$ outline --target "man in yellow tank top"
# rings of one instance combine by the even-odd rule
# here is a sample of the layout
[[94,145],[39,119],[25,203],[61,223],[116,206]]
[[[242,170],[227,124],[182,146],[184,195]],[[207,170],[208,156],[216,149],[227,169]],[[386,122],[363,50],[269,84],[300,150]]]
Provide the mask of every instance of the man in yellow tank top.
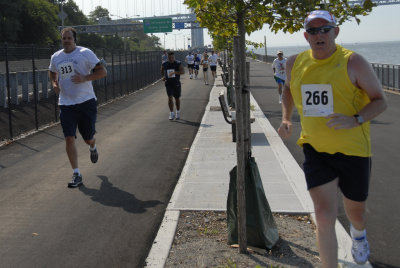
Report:
[[305,157],[304,170],[308,189],[314,204],[317,226],[317,239],[322,266],[336,268],[338,263],[335,224],[338,207],[337,192],[338,186],[342,192],[345,211],[351,224],[350,231],[353,240],[352,253],[354,260],[360,264],[367,262],[370,253],[365,228],[365,208],[369,185],[371,154],[369,121],[384,111],[387,106],[386,99],[378,79],[370,65],[363,57],[336,44],[335,40],[339,33],[334,16],[329,11],[317,10],[309,13],[304,23],[305,31],[304,35],[311,49],[290,57],[286,64],[287,78],[283,92],[282,119],[278,132],[282,138],[288,138],[292,131],[291,115],[295,105],[300,116],[302,129],[298,144],[303,147]]

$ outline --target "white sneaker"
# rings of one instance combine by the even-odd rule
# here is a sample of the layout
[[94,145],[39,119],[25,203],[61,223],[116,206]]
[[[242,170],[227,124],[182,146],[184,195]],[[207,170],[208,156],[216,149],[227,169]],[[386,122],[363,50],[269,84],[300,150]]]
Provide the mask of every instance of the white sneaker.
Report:
[[356,263],[360,265],[365,264],[368,260],[369,254],[370,256],[370,251],[368,242],[365,236],[357,238],[352,238],[352,248],[351,250],[353,258]]
[[170,112],[169,119],[169,120],[173,120],[174,118],[174,112]]
[[180,111],[176,111],[176,117],[174,118],[179,119],[180,119]]

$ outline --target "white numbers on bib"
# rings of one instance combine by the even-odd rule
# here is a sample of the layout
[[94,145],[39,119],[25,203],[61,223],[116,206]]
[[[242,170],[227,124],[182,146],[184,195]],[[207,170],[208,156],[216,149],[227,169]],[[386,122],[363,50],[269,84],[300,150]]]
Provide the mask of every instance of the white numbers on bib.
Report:
[[171,77],[170,74],[171,73],[176,71],[173,69],[167,69],[167,74],[168,78],[172,78],[176,76],[175,75],[174,73]]
[[69,62],[65,62],[58,65],[60,80],[64,80],[70,78],[75,74],[74,69],[73,63]]
[[329,115],[333,113],[333,101],[332,86],[329,84],[306,84],[301,86],[302,99],[303,109],[303,115],[310,117],[324,117]]

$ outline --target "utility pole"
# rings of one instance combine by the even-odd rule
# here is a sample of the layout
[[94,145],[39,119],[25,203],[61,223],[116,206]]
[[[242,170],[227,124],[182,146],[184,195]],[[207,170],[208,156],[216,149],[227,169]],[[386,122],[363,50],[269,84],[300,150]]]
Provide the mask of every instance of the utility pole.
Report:
[[267,48],[266,41],[266,37],[264,34],[264,41],[265,55],[266,59],[265,57],[266,60],[264,61],[267,61]]

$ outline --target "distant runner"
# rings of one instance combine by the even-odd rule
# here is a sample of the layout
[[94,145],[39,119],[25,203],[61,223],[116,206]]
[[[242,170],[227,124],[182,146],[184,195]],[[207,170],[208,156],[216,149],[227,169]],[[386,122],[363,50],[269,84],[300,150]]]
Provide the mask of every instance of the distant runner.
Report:
[[195,59],[194,54],[193,56],[191,52],[190,51],[188,56],[187,54],[185,61],[186,61],[188,65],[189,75],[190,79],[194,78],[193,77],[194,61],[194,57]]
[[209,85],[208,82],[208,72],[207,74],[209,63],[209,59],[208,61],[209,56],[208,56],[207,52],[204,52],[203,57],[200,63],[201,66],[202,64],[203,73],[203,77],[205,84],[205,85]]
[[285,83],[286,77],[286,64],[287,58],[283,57],[283,52],[279,50],[277,53],[277,58],[273,60],[272,66],[274,73],[274,77],[276,82],[278,86],[279,102],[280,105],[282,102],[282,89]]
[[213,78],[215,79],[216,77],[216,71],[218,60],[218,55],[213,51],[211,51],[211,56],[209,58],[209,63]]
[[168,55],[167,51],[164,51],[164,54],[162,56],[162,64],[168,61]]
[[194,55],[194,67],[195,79],[197,79],[199,71],[199,64],[200,66],[201,59],[196,52]]
[[[180,104],[181,90],[180,75],[184,74],[184,69],[180,61],[175,60],[174,52],[168,52],[168,61],[162,64],[161,69],[162,80],[165,81],[166,90],[168,98],[168,105],[170,110],[169,119],[170,120],[176,119],[180,119]],[[175,115],[174,111],[174,106],[173,98],[175,99],[176,113]]]

